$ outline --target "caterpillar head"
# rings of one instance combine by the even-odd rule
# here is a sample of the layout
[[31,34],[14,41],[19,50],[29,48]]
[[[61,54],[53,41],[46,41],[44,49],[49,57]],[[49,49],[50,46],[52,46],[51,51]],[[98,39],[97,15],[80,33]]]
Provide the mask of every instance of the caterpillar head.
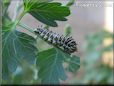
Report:
[[77,49],[76,42],[74,41],[69,44],[70,48],[69,50],[71,54],[72,53],[76,51],[77,51]]
[[77,51],[77,46],[75,45],[77,45],[73,38],[72,37],[68,37],[70,38],[67,38],[66,44],[68,49],[67,48],[68,52],[72,53],[76,51]]

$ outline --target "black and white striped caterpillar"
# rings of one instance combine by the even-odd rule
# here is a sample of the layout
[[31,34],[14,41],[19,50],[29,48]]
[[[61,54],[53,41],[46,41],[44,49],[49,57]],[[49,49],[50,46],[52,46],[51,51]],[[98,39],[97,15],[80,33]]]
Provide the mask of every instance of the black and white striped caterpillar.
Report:
[[62,35],[60,35],[51,31],[50,31],[46,29],[36,28],[38,29],[34,31],[35,33],[36,34],[40,36],[40,38],[41,38],[49,43],[51,43],[53,45],[58,47],[62,49],[66,52],[69,53],[69,54],[74,52],[78,50],[77,49],[76,45],[77,45],[73,38],[71,37],[66,37]]

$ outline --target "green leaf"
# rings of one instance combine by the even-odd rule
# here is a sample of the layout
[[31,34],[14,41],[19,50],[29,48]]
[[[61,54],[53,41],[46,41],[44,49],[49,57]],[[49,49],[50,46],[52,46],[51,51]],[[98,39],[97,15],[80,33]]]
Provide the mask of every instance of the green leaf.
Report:
[[[41,78],[42,83],[45,84],[59,84],[59,81],[62,80],[66,80],[67,77],[65,73],[64,68],[62,64],[63,64],[64,60],[65,59],[70,58],[68,59],[72,58],[71,59],[69,62],[70,65],[69,70],[74,71],[76,71],[79,67],[80,62],[79,64],[79,58],[75,56],[74,57],[70,57],[68,54],[64,53],[60,50],[55,48],[51,48],[53,49],[46,50],[39,53],[38,52],[37,65],[39,72],[38,71],[39,78]],[[71,60],[75,60],[74,62]]]
[[[31,69],[29,65],[27,65],[22,69],[24,70],[22,70],[14,76],[13,80],[13,84],[32,84],[33,79],[34,81],[33,75],[34,77],[34,72],[32,68]],[[18,70],[19,72],[19,67]]]
[[80,58],[74,55],[73,57],[69,57],[68,66],[66,69],[71,72],[75,72],[79,69],[80,65]]
[[34,45],[34,44],[36,40],[32,37],[24,33],[19,32],[11,28],[15,28],[14,27],[13,23],[9,22],[6,22],[4,23],[2,29],[3,27],[2,34],[3,34],[2,37],[2,45],[3,43],[2,48],[2,64],[3,64],[2,66],[3,78],[7,78],[6,79],[8,78],[10,73],[13,73],[16,69],[18,65],[21,65],[21,62],[24,60],[31,64],[33,64],[35,60],[36,54],[34,53],[38,50],[37,49]]
[[72,31],[72,27],[71,29],[70,25],[66,25],[64,29],[64,35],[66,36],[70,36]]
[[56,20],[62,21],[66,21],[68,19],[64,18],[67,17],[70,13],[69,7],[65,6],[62,6],[61,3],[55,2],[50,2],[52,3],[47,2],[39,3],[38,1],[32,2],[29,1],[28,3],[24,2],[24,7],[26,11],[27,9],[28,14],[29,13],[38,20],[43,23],[50,26],[56,27],[57,25]]
[[43,84],[58,84],[59,82],[59,80],[65,80],[66,79],[66,75],[62,64],[63,62],[63,57],[64,57],[61,51],[57,49],[51,49],[38,53],[37,64],[39,72],[38,71],[39,78],[41,78]]
[[[73,82],[87,84],[112,84],[113,80],[114,81],[112,77],[113,77],[113,73],[111,73],[113,69],[114,68],[110,68],[107,63],[107,65],[104,65],[103,61],[102,63],[102,58],[101,58],[104,53],[104,52],[109,51],[111,51],[113,47],[112,44],[106,47],[102,47],[102,45],[103,39],[110,38],[114,37],[113,36],[113,34],[109,32],[102,30],[96,33],[89,34],[86,39],[86,46],[83,52],[83,57],[84,55],[83,63],[85,63],[81,65],[83,65],[83,71],[80,72],[82,72],[81,75],[79,75],[80,78],[75,78],[77,79]],[[78,79],[78,81],[76,80]]]
[[6,16],[7,15],[7,11],[10,4],[10,0],[2,0],[4,1],[0,1],[0,5],[4,6],[1,8],[3,8],[2,12],[2,16]]
[[75,0],[69,0],[69,3],[68,1],[67,6],[72,6],[75,2]]
[[37,3],[50,2],[54,0],[33,0],[35,1],[29,0],[23,0],[24,2],[24,4],[28,5],[28,3],[32,3],[30,4],[35,3],[37,2]]

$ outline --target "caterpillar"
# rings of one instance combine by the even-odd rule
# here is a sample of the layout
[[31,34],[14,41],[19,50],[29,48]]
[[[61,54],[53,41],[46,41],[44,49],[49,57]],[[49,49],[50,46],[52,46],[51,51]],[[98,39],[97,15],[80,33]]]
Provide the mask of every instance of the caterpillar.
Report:
[[64,51],[70,54],[76,52],[74,51],[78,51],[77,50],[76,44],[77,45],[73,38],[70,36],[71,37],[66,37],[62,35],[60,35],[51,31],[47,30],[48,29],[36,28],[38,29],[34,31],[36,35],[39,35],[40,37],[41,38],[49,43],[51,43],[51,44],[60,48]]

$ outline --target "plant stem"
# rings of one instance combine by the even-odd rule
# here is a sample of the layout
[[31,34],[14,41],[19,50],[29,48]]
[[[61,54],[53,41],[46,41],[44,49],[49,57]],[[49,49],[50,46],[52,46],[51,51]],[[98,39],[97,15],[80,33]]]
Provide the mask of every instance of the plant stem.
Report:
[[13,16],[12,21],[14,22],[15,21],[19,11],[18,11],[20,4],[19,6],[20,2],[21,1],[17,1],[16,3],[16,7],[15,7]]
[[13,24],[12,30],[14,30],[17,25],[25,14],[26,12],[24,10],[16,20],[14,23],[14,26]]
[[29,27],[26,25],[22,23],[19,23],[18,25],[24,28],[29,31],[29,32],[34,33],[34,30]]
[[17,20],[16,26],[17,25],[25,14],[25,11],[23,11]]

